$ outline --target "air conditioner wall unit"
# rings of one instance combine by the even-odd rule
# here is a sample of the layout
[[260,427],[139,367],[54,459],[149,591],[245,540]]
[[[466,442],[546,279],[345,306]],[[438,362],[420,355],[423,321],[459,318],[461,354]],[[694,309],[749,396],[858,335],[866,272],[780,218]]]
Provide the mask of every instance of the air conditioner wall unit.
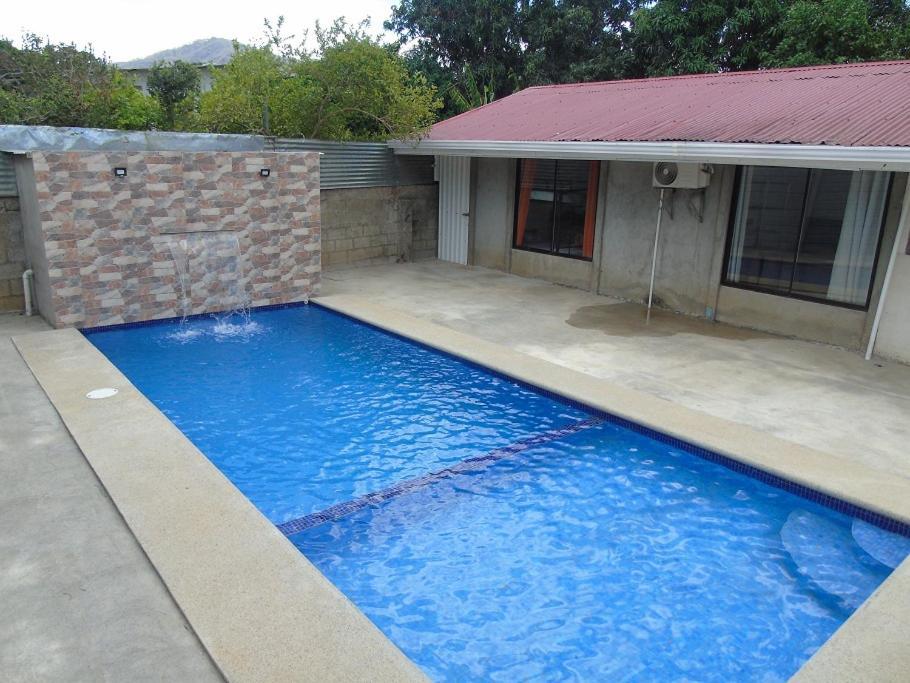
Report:
[[696,163],[662,162],[656,162],[653,167],[652,180],[653,186],[659,188],[684,189],[698,189],[707,187],[710,183],[711,171],[708,165]]

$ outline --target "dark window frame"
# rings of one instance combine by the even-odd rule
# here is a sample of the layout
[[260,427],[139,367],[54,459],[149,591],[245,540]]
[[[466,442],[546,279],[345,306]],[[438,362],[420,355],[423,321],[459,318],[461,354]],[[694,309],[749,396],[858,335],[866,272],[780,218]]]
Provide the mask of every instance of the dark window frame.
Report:
[[[877,274],[886,225],[892,197],[892,191],[895,174],[890,171],[874,261],[865,304],[855,304],[828,299],[751,284],[732,281],[728,278],[729,258],[736,221],[738,201],[742,190],[742,176],[744,166],[739,165],[736,169],[730,207],[721,278],[721,285],[728,287],[761,293],[784,298],[793,299],[853,310],[869,311],[877,278]],[[800,216],[800,232],[797,245],[801,244],[804,234],[808,192],[804,192]],[[799,250],[798,245],[794,255],[794,268],[798,258]],[[792,274],[790,287],[792,288]]]
[[[513,223],[511,248],[515,250],[541,254],[592,263],[594,259],[593,255],[590,257],[561,253],[555,250],[556,244],[556,219],[557,213],[554,198],[553,224],[551,228],[551,246],[550,250],[535,248],[516,244],[518,228],[518,213],[517,209],[521,187],[521,163],[523,159],[515,159],[515,186],[513,198]],[[597,222],[595,214],[594,232],[596,245]],[[600,175],[598,172],[598,206],[599,204],[599,193]],[[561,159],[554,159],[558,164]],[[558,172],[553,178],[558,177]]]

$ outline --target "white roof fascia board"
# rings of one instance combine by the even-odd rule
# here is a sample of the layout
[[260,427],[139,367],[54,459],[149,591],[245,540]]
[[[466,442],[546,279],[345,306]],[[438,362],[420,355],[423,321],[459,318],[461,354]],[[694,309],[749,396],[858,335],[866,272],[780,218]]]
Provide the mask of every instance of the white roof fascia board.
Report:
[[855,170],[910,171],[910,147],[851,147],[826,145],[686,142],[592,142],[558,141],[537,142],[531,141],[447,141],[443,140],[397,141],[387,143],[398,154],[485,157],[581,159],[585,160],[664,161],[694,162],[719,164],[812,167]]

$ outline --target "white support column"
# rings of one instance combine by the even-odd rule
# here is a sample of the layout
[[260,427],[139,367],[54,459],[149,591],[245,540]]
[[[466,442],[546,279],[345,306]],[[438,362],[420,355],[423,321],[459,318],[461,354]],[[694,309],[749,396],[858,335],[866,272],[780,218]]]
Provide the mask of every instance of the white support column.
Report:
[[870,360],[873,354],[881,318],[884,310],[895,264],[902,245],[906,244],[908,238],[907,229],[910,222],[910,182],[908,182],[902,204],[901,213],[895,238],[885,275],[865,355],[865,360]]

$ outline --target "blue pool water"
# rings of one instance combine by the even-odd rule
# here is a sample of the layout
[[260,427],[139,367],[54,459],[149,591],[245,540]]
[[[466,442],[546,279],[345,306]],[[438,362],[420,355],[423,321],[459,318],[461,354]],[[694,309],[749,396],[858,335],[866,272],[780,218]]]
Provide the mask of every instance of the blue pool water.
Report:
[[739,474],[458,361],[313,306],[254,312],[252,326],[241,329],[211,319],[93,332],[88,336],[275,524],[412,659],[434,679],[784,680],[795,672],[910,551],[910,541]]

